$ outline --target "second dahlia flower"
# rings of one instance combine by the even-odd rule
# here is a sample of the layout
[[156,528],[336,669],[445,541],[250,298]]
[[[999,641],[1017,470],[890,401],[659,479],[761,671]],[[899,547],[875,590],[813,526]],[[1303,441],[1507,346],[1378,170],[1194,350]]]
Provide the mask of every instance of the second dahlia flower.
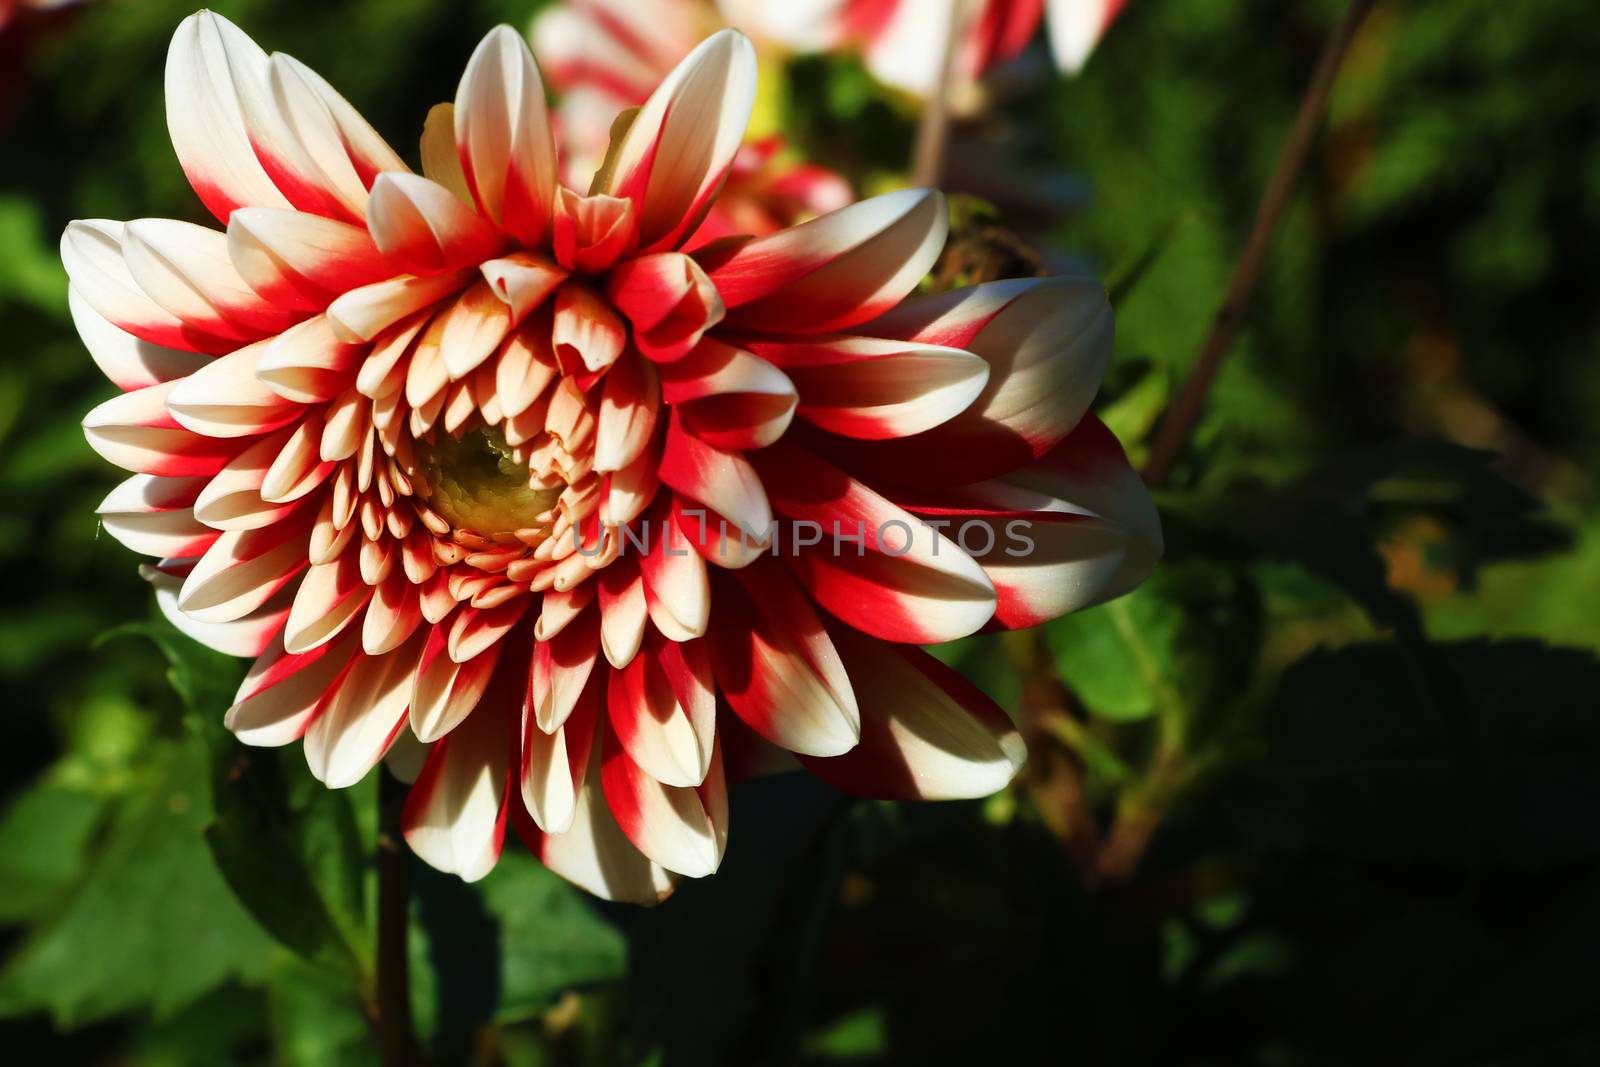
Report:
[[1087,411],[1110,352],[1112,318],[1101,288],[1079,280],[1023,280],[912,298],[946,236],[942,197],[922,190],[871,199],[787,230],[681,250],[719,196],[756,93],[752,47],[736,32],[716,33],[672,70],[618,137],[589,195],[563,186],[540,71],[520,35],[499,27],[472,54],[454,101],[426,123],[417,175],[327,82],[291,57],[266,54],[227,20],[202,12],[178,27],[166,70],[169,129],[185,174],[225,230],[165,219],[72,222],[61,242],[76,323],[93,358],[122,392],[84,419],[89,442],[131,475],[101,505],[106,530],[155,562],[147,573],[174,622],[212,647],[254,659],[225,721],[249,745],[301,744],[312,773],[332,788],[356,784],[382,760],[414,782],[404,811],[405,839],[430,864],[472,880],[493,867],[510,825],[548,866],[601,896],[648,902],[718,867],[729,834],[728,780],[784,752],[838,787],[882,798],[974,797],[1002,788],[1024,758],[1019,736],[995,704],[916,645],[1033,623],[1128,590],[1161,551],[1156,513],[1113,438]]
[[[534,21],[532,36],[551,85],[560,95],[556,116],[565,179],[575,187],[585,188],[610,144],[612,123],[620,112],[644,104],[657,86],[705,36],[723,27],[711,0],[569,0],[543,10]],[[686,248],[732,233],[764,234],[847,205],[855,198],[848,183],[839,175],[820,166],[794,161],[782,136],[770,134],[744,146],[734,158],[723,189]]]

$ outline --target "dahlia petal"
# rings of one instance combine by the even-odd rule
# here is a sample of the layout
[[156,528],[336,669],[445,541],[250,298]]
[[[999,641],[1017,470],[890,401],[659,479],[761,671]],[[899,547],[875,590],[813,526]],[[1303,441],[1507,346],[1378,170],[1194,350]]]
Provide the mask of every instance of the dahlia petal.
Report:
[[290,606],[290,599],[284,591],[272,597],[262,607],[237,619],[221,622],[205,622],[191,617],[178,607],[178,596],[183,580],[154,567],[140,567],[140,573],[151,585],[155,592],[157,604],[163,616],[185,635],[205,646],[228,655],[244,657],[259,656],[271,645],[283,628]]
[[664,785],[636,764],[610,729],[604,731],[601,775],[606,801],[623,833],[646,856],[668,870],[689,877],[704,877],[717,871],[725,848],[728,828],[727,794],[718,745],[713,745],[708,771],[702,784],[691,788]]
[[649,445],[656,426],[661,398],[659,379],[653,365],[637,356],[625,356],[613,366],[604,379],[594,445],[594,470],[603,472],[619,470],[636,460]]
[[94,362],[106,377],[125,392],[181,378],[204,366],[210,359],[199,353],[163,347],[141,339],[115,326],[92,307],[75,286],[68,286],[69,310],[76,330]]
[[192,558],[201,556],[218,534],[195,519],[193,504],[206,480],[202,478],[165,478],[138,473],[118,485],[98,506],[97,514],[105,531],[133,552],[158,558]]
[[300,739],[317,708],[350,665],[358,649],[352,640],[335,641],[298,654],[286,651],[281,641],[276,640],[250,667],[223,722],[243,744],[274,748]]
[[240,276],[230,260],[226,233],[190,223],[166,219],[140,219],[125,224],[122,243],[124,259],[134,280],[150,298],[189,325],[211,335],[250,341],[283,329],[300,316],[296,311],[276,306],[260,296]]
[[589,765],[596,726],[596,708],[599,701],[599,680],[586,678],[580,686],[569,715],[564,716],[560,725],[548,730],[536,721],[528,706],[524,706],[520,768],[520,789],[527,811],[542,832],[553,834],[565,833],[572,828]]
[[596,192],[633,199],[639,206],[639,241],[647,252],[674,248],[695,231],[721,186],[743,138],[755,101],[757,73],[754,49],[747,38],[735,31],[723,30],[704,41],[672,71],[641,108],[617,147],[611,173]]
[[199,197],[217,218],[226,223],[233,209],[243,206],[292,207],[290,201],[278,190],[252,148],[239,99],[243,87],[260,93],[268,74],[267,56],[230,21],[205,10],[183,20],[175,33],[168,51],[165,78],[168,129],[182,168]]
[[270,503],[261,496],[262,483],[268,471],[281,453],[292,432],[285,429],[259,439],[232,458],[206,484],[194,503],[195,517],[206,525],[219,530],[243,530],[264,527],[275,522],[296,508],[297,502],[285,504]]
[[798,416],[821,428],[846,437],[877,440],[902,438],[941,425],[968,408],[982,392],[990,374],[989,364],[977,355],[958,348],[859,336],[836,336],[803,340],[749,341],[751,351],[781,368],[798,392]]
[[501,656],[499,644],[490,644],[479,656],[458,662],[448,655],[447,626],[441,623],[432,630],[417,665],[409,715],[412,732],[423,742],[434,742],[448,734],[476,708],[490,685],[494,670]]
[[583,370],[596,374],[611,366],[621,354],[628,337],[627,328],[608,302],[592,288],[580,282],[569,281],[558,290],[555,300],[552,341],[557,362],[568,375],[580,376]]
[[323,426],[320,414],[313,409],[295,426],[276,457],[263,476],[259,490],[263,500],[270,503],[284,504],[299,500],[323,484],[335,469],[335,464],[321,460],[318,446]]
[[531,597],[519,596],[494,608],[480,609],[465,607],[458,613],[451,628],[448,643],[450,657],[458,663],[473,659],[498,642],[518,623],[530,606]]
[[427,114],[420,143],[420,151],[423,175],[450,190],[463,204],[471,206],[474,202],[468,186],[455,140],[455,107],[452,102],[433,105]]
[[666,252],[629,259],[615,267],[608,276],[607,290],[612,304],[630,319],[634,344],[650,359],[665,363],[680,359],[696,346],[707,331],[722,320],[726,311],[714,285],[693,258],[678,252]]
[[503,846],[511,787],[511,727],[503,708],[487,705],[434,744],[426,763],[408,795],[402,815],[403,834],[411,849],[431,866],[471,882],[480,879],[496,865]]
[[514,418],[524,413],[540,398],[559,373],[551,344],[549,321],[537,321],[525,323],[508,338],[501,348],[496,368],[495,390],[506,418]]
[[226,622],[244,617],[259,608],[307,566],[306,540],[309,524],[302,511],[289,520],[263,529],[224,532],[199,560],[185,580],[178,598],[178,607],[201,622]]
[[591,766],[578,793],[572,823],[565,833],[544,835],[530,819],[518,818],[517,829],[532,852],[551,870],[584,889],[604,899],[644,904],[656,904],[670,895],[675,887],[675,877],[639,852],[619,828],[602,791],[599,769],[601,745],[591,745]]
[[150,297],[135,280],[124,257],[126,229],[123,223],[104,220],[80,220],[68,223],[60,244],[60,255],[72,286],[90,308],[114,327],[145,342],[167,349],[215,354],[232,351],[240,345],[233,333],[215,334],[197,324],[186,322]]
[[590,273],[598,273],[610,267],[624,254],[636,246],[638,235],[638,212],[633,200],[602,195],[582,196],[564,187],[557,187],[553,221],[552,244],[558,262],[572,269]]
[[995,623],[1008,628],[1028,627],[1126,594],[1145,580],[1161,556],[1163,544],[1159,515],[1141,479],[1128,462],[1117,439],[1091,414],[1061,443],[1038,462],[996,480],[955,489],[933,500],[947,505],[931,509],[912,504],[915,511],[957,516],[962,521],[990,526],[989,550],[975,556],[996,585],[998,600]]
[[133,472],[174,477],[215,475],[240,449],[239,442],[200,435],[176,424],[165,405],[177,382],[169,382],[120,394],[90,410],[82,422],[88,444],[101,456],[114,465]]
[[345,342],[372,341],[384,330],[410,315],[428,308],[465,287],[472,277],[467,271],[457,273],[432,275],[424,277],[405,276],[379,282],[353,290],[336,299],[328,308],[327,315],[336,334]]
[[908,190],[875,197],[765,237],[721,242],[696,251],[695,258],[705,267],[728,309],[727,322],[736,327],[770,333],[818,333],[839,331],[882,314],[903,299],[928,272],[942,249],[949,229],[944,196],[933,190]]
[[534,628],[534,639],[540,642],[552,640],[580,617],[595,595],[595,588],[586,583],[563,590],[552,590],[543,594],[540,613]]
[[684,425],[709,444],[722,449],[740,451],[765,447],[779,439],[790,425],[798,402],[797,390],[788,376],[768,361],[744,349],[708,338],[681,360],[661,367],[663,397],[681,413]]
[[305,731],[303,749],[311,774],[330,788],[346,788],[359,782],[382,759],[398,733],[405,727],[413,673],[424,636],[419,633],[399,648],[382,656],[356,654],[350,667],[324,697]]
[[568,276],[568,271],[540,255],[528,252],[516,252],[509,256],[488,261],[481,265],[480,270],[495,296],[510,308],[511,327],[519,326],[534,309],[542,305]]
[[271,339],[246,346],[213,361],[193,374],[174,383],[167,397],[167,408],[176,424],[196,433],[215,438],[235,438],[253,436],[279,428],[298,418],[304,411],[299,404],[283,398],[258,379],[257,373],[259,362],[275,341]]
[[1026,759],[1026,745],[1003,711],[958,673],[922,650],[886,644],[836,627],[831,631],[853,684],[861,711],[861,741],[852,751],[832,758],[801,757],[801,763],[816,776],[847,792],[874,798],[932,800],[982,797],[998,791],[1011,781]]
[[[300,136],[324,115],[336,131],[347,157],[362,185],[368,190],[378,174],[384,172],[409,172],[408,166],[351,104],[317,73],[291,56],[279,53],[271,57],[273,91],[288,102],[286,113],[290,123]],[[364,219],[364,205],[359,195],[355,195],[351,207],[357,221]]]
[[642,577],[632,560],[617,560],[598,575],[598,600],[601,616],[600,646],[612,667],[621,669],[632,660],[641,646],[648,615],[646,596]]
[[851,682],[837,651],[805,593],[782,565],[767,559],[721,583],[715,593],[719,623],[708,634],[718,689],[738,716],[757,733],[782,749],[814,756],[836,756],[853,749],[861,734],[860,714]]
[[[726,519],[734,526],[727,536],[737,539],[742,535],[754,544],[766,544],[773,519],[771,506],[759,476],[743,454],[715,448],[684,428],[675,409],[666,434],[664,451],[659,470],[662,483]],[[697,547],[702,547],[703,539],[695,538]]]
[[887,640],[919,644],[947,641],[973,633],[992,617],[997,599],[992,583],[972,558],[929,524],[889,502],[875,491],[798,446],[782,442],[749,456],[764,483],[775,511],[790,523],[780,536],[789,536],[794,546],[784,557],[818,602],[831,613],[859,630]]
[[395,272],[380,254],[365,228],[303,212],[269,208],[242,208],[235,211],[228,222],[227,252],[235,270],[248,286],[266,300],[283,307],[306,312],[320,312],[340,294],[392,276]]
[[371,596],[371,587],[362,581],[356,552],[345,551],[335,561],[310,567],[298,587],[283,636],[283,646],[288,653],[304,653],[333,639],[363,610]]
[[451,380],[459,381],[474,370],[497,350],[510,332],[512,324],[506,304],[499,299],[487,281],[480,280],[468,288],[441,316],[440,353]]
[[472,267],[496,256],[504,249],[504,239],[487,220],[456,199],[446,188],[417,174],[383,173],[373,182],[368,212],[368,226],[377,247],[397,271],[422,276]]
[[368,655],[380,655],[400,646],[415,632],[422,620],[422,614],[414,586],[405,570],[397,566],[375,588],[363,619],[361,635],[362,648]]
[[622,525],[630,523],[648,508],[655,497],[660,484],[657,469],[657,457],[653,449],[648,447],[625,466],[607,474],[603,517],[607,523]]
[[489,32],[474,51],[457,90],[454,115],[457,146],[466,182],[483,214],[523,245],[537,245],[549,230],[552,200],[557,183],[556,155],[542,77],[525,40],[511,28],[502,24]]
[[1125,5],[1127,0],[1046,0],[1048,37],[1057,66],[1064,72],[1075,74],[1081,70],[1095,47]]
[[903,484],[969,482],[987,479],[1030,462],[1048,452],[1070,432],[1088,409],[1109,361],[1113,339],[1113,317],[1103,289],[1093,282],[1064,278],[998,282],[908,301],[861,330],[874,335],[967,349],[990,363],[989,380],[975,401],[959,415],[928,431],[898,440],[850,447],[850,467]]
[[611,726],[634,765],[665,786],[699,787],[709,770],[716,734],[716,700],[710,662],[704,641],[672,642],[648,633],[644,647],[625,668],[610,672],[606,703]]
[[656,628],[671,640],[682,641],[701,636],[706,632],[710,609],[709,585],[705,562],[671,515],[669,502],[662,500],[651,512],[644,526],[649,542],[647,550],[639,560],[649,615]]
[[[539,730],[549,734],[559,729],[573,713],[585,691],[600,651],[602,607],[590,611],[584,611],[554,636],[535,645],[526,704]],[[641,596],[640,622],[642,631],[643,612]],[[605,595],[603,589],[600,594],[603,603]],[[542,820],[540,825],[550,829]]]

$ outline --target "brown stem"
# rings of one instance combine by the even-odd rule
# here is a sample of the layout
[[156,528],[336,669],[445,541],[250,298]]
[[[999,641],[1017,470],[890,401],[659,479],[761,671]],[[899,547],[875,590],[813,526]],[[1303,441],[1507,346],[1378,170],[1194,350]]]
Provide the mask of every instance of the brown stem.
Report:
[[377,879],[377,929],[375,1025],[382,1067],[417,1067],[421,1062],[411,1014],[408,954],[409,902],[409,854],[402,835],[401,816],[407,788],[383,768],[379,773],[379,822],[376,850]]
[[917,130],[912,167],[913,184],[918,187],[934,187],[941,181],[950,122],[950,92],[953,80],[953,71],[967,0],[951,0],[949,30],[941,62],[940,75],[933,94],[923,110]]
[[1281,153],[1273,177],[1258,206],[1256,216],[1224,298],[1196,362],[1154,440],[1144,472],[1145,481],[1153,488],[1164,483],[1205,403],[1211,385],[1245,317],[1271,241],[1292,194],[1322,120],[1336,76],[1356,30],[1375,0],[1352,0],[1327,41],[1314,74],[1302,100],[1292,132]]

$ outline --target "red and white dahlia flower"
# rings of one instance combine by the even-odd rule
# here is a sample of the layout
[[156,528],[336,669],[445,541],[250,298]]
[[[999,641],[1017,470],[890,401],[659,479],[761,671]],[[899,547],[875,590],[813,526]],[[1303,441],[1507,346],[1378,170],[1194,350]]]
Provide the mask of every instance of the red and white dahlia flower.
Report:
[[[644,104],[657,87],[702,40],[724,26],[711,0],[569,0],[541,11],[532,28],[533,43],[548,82],[560,95],[555,117],[564,177],[574,186],[586,186],[610,145],[612,123],[621,112]],[[771,134],[745,146],[737,153],[721,192],[685,249],[731,234],[763,235],[843,207],[855,199],[848,181],[826,168],[792,160],[783,137]]]
[[[996,705],[916,645],[1042,620],[1125,591],[1144,577],[1161,549],[1157,514],[1112,436],[1086,411],[1110,353],[1111,313],[1099,286],[1071,279],[1008,281],[930,297],[909,297],[945,240],[945,210],[938,192],[902,192],[865,201],[788,230],[679,251],[713,205],[737,151],[756,88],[752,47],[735,31],[711,36],[670,73],[623,132],[589,196],[563,187],[539,70],[520,35],[499,27],[472,54],[453,105],[429,116],[417,175],[326,81],[287,55],[267,55],[230,22],[202,12],[177,29],[166,71],[169,128],[184,172],[225,231],[173,220],[74,221],[62,237],[74,318],[92,357],[123,392],[86,416],[86,436],[102,456],[133,473],[100,508],[107,531],[157,562],[147,572],[174,623],[214,648],[254,659],[226,722],[249,745],[301,744],[313,774],[333,788],[356,784],[381,760],[415,779],[403,814],[407,841],[430,864],[473,880],[495,865],[509,822],[547,865],[600,896],[648,902],[719,865],[728,832],[727,780],[780,748],[839,787],[877,797],[974,797],[1002,788],[1024,759],[1019,736]],[[1014,552],[1016,522],[1034,550]]]
[[958,83],[970,83],[995,66],[1021,53],[1045,21],[1057,67],[1069,73],[1078,72],[1128,0],[717,0],[730,23],[800,51],[854,46],[860,49],[868,69],[883,83],[923,97],[932,94],[940,83],[952,26],[958,13],[961,21],[953,58],[953,73]]

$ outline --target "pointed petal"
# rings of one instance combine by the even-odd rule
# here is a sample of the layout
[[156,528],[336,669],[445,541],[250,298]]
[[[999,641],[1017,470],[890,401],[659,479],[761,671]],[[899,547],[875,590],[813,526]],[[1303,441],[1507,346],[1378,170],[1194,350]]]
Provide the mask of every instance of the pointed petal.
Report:
[[689,877],[702,877],[716,872],[725,848],[728,829],[727,796],[719,750],[714,746],[706,779],[699,787],[687,788],[663,785],[634,763],[613,732],[604,730],[601,774],[606,800],[622,831],[643,854],[668,870]]
[[802,588],[781,564],[766,559],[719,582],[715,594],[718,623],[709,633],[718,689],[739,717],[761,736],[787,750],[814,756],[836,756],[853,749],[861,734],[860,715],[851,683],[836,649]]
[[766,237],[717,243],[695,253],[728,307],[730,325],[768,333],[814,333],[838,331],[880,315],[902,300],[931,269],[949,232],[944,196],[932,190],[908,190],[872,198]]
[[368,212],[368,225],[376,245],[397,272],[430,275],[477,266],[503,252],[506,243],[489,222],[456,199],[446,188],[419,175],[384,173],[373,182]]
[[525,40],[504,24],[490,31],[474,51],[458,88],[454,119],[457,144],[465,180],[483,214],[524,246],[536,246],[549,230],[552,202],[557,182],[555,149],[542,78]]
[[814,774],[844,791],[875,798],[932,800],[980,797],[995,793],[1011,781],[1027,757],[1022,738],[1005,714],[960,674],[919,649],[890,645],[837,627],[831,630],[855,689],[861,712],[861,743],[846,754],[830,758],[802,757],[801,762]]
[[639,205],[641,246],[650,251],[674,248],[696,229],[724,179],[742,140],[754,106],[757,75],[754,50],[747,38],[735,31],[721,31],[702,43],[666,78],[639,111],[617,149],[612,172],[597,192],[631,198]]
[[886,640],[918,644],[947,641],[976,632],[993,616],[996,592],[981,568],[955,542],[858,481],[798,446],[783,442],[750,455],[776,512],[788,521],[782,555],[822,607],[855,628]]

